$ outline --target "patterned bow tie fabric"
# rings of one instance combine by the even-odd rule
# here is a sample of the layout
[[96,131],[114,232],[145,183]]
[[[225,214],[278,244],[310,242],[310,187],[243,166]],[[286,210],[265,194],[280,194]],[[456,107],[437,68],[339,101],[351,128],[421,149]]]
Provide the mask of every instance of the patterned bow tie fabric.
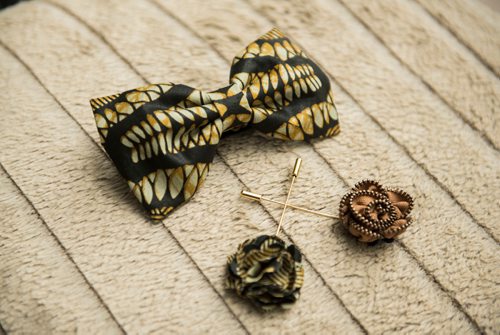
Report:
[[339,132],[338,117],[328,79],[322,70],[277,29],[273,29],[246,47],[233,61],[230,74],[230,84],[226,87],[210,92],[205,92],[180,84],[167,83],[150,85],[113,95],[90,100],[102,144],[120,173],[127,181],[134,195],[142,204],[152,219],[160,220],[166,217],[173,209],[189,200],[201,185],[206,177],[222,134],[227,131],[236,131],[245,127],[252,127],[269,136],[284,140],[305,140],[333,136]]

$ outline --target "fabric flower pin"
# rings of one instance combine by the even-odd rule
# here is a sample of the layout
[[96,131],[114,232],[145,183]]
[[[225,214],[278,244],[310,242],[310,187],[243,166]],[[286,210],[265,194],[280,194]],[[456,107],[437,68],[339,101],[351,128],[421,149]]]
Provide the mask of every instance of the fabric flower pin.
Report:
[[239,296],[249,299],[256,305],[265,310],[271,310],[279,306],[285,308],[296,301],[299,297],[304,278],[301,253],[294,244],[288,245],[280,238],[276,236],[262,235],[253,239],[249,239],[240,244],[235,254],[228,257],[227,267],[228,273],[226,284],[228,289],[233,289]]
[[236,252],[227,259],[227,276],[226,285],[228,289],[232,289],[240,296],[248,299],[256,305],[266,311],[272,310],[278,307],[287,308],[299,298],[304,279],[304,272],[301,251],[293,244],[287,245],[278,235],[280,231],[288,201],[294,181],[298,174],[301,163],[301,158],[296,161],[292,176],[292,180],[275,236],[262,235],[253,239],[249,239],[240,244]]

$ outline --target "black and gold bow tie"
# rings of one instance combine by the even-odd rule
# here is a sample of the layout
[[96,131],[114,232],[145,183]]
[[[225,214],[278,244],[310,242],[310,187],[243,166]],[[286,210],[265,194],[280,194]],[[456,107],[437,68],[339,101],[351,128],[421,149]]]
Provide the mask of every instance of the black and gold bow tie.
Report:
[[246,47],[233,61],[230,74],[230,86],[211,92],[205,92],[183,85],[169,83],[149,85],[114,95],[90,100],[102,144],[121,174],[127,181],[132,191],[154,220],[161,220],[176,207],[190,199],[205,179],[223,132],[251,126],[272,137],[285,140],[305,140],[336,135],[339,131],[337,114],[328,78],[318,66],[277,29],[273,29]]

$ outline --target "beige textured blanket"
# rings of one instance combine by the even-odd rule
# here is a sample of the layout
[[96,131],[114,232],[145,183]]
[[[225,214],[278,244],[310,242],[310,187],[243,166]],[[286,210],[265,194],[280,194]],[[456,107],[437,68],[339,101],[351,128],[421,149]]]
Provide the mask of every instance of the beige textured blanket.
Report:
[[[269,334],[274,333],[417,333],[463,334],[500,332],[500,16],[474,0],[400,0],[222,1],[48,0],[24,2],[0,12],[0,82],[2,95],[0,127],[0,322],[4,332],[16,334],[95,333]],[[302,45],[331,76],[342,128],[340,136],[310,144],[270,141],[251,131],[224,138],[205,184],[197,195],[158,226],[152,225],[101,148],[88,101],[92,97],[112,94],[150,82],[170,81],[204,89],[225,87],[232,57],[245,45],[275,25]],[[251,203],[239,198],[240,189],[249,189],[282,200],[286,194],[290,170],[297,155],[305,160],[292,197],[294,203],[335,213],[341,196],[359,179],[376,178],[386,185],[402,187],[415,197],[414,223],[398,242],[367,247],[357,242],[331,220],[291,211],[286,214],[283,237],[299,246],[305,257],[305,282],[300,300],[288,311],[263,314],[224,289],[224,265],[227,256],[246,238],[275,231],[281,208],[272,205]]]

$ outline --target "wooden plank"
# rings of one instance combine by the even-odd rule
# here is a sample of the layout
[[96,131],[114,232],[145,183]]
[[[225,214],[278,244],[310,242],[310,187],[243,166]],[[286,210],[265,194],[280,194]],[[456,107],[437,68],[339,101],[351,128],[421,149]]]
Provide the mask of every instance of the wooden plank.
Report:
[[381,40],[402,63],[423,80],[435,94],[442,98],[453,110],[490,142],[496,149],[500,148],[500,86],[500,82],[494,74],[486,68],[461,44],[440,25],[420,6],[412,1],[404,1],[392,0],[367,2],[359,0],[353,1],[341,1],[351,12],[357,18]]
[[[5,331],[9,333],[29,333],[36,329],[40,333],[69,332],[94,333],[103,332],[111,334],[120,334],[121,330],[78,270],[36,213],[4,171],[0,169],[0,210],[2,214],[0,218],[0,245],[2,249],[0,256],[0,320]],[[10,71],[1,71],[2,84],[8,81],[6,75]]]
[[[31,200],[91,283],[127,332],[184,332],[189,331],[242,333],[240,325],[217,294],[164,227],[152,227],[109,160],[17,61],[1,49],[2,69],[10,73],[3,87],[6,97],[3,107],[2,138],[0,145],[0,161]],[[73,60],[84,66],[92,63],[101,76],[114,67],[116,76],[126,77],[127,68],[108,49],[95,47],[99,42],[71,20],[47,5],[34,2],[19,5],[11,9],[11,15],[0,15],[2,41],[18,34],[49,36],[46,47],[38,56],[52,64],[57,64],[48,54],[58,58],[64,44],[67,50],[80,46],[92,46],[92,53],[82,53],[81,58]],[[75,69],[66,61],[66,76],[51,76],[67,89],[82,90],[78,78],[86,78],[95,84],[92,77],[75,76]],[[59,36],[60,48],[51,49],[56,43],[52,36]],[[98,61],[116,62],[108,68]],[[36,15],[53,22],[48,25]],[[44,45],[43,38],[36,43]]]
[[440,1],[426,0],[415,0],[419,3],[444,26],[461,42],[473,52],[478,58],[498,76],[500,76],[500,24],[499,26],[500,15],[477,1],[471,0],[444,0]]
[[[416,283],[422,280],[430,286],[433,293],[432,296],[432,302],[425,306],[426,310],[429,310],[430,305],[434,306],[439,305],[439,310],[445,310],[450,314],[445,315],[447,320],[451,317],[452,320],[456,320],[460,318],[460,312],[455,309],[450,301],[437,287],[433,286],[432,282],[429,280],[424,272],[420,271],[420,276],[416,282],[411,282],[407,284],[408,286],[403,285],[400,289],[403,296],[408,290],[412,292],[417,292],[417,289],[412,289],[412,287],[415,287]],[[145,68],[148,63],[149,65],[149,69],[145,74],[146,79],[154,75],[153,74],[158,72],[158,69],[154,66],[155,62],[154,58],[144,54],[135,53],[134,51],[128,52],[132,49],[122,38],[118,39],[111,38],[112,34],[105,36],[120,53],[121,53],[129,60],[132,65],[141,63]],[[253,180],[256,178],[255,176],[262,176],[262,173],[254,172],[242,163],[247,161],[249,149],[244,149],[248,146],[248,142],[252,143],[248,138],[244,137],[239,140],[236,144],[233,144],[233,139],[238,138],[238,135],[231,137],[231,143],[223,143],[223,146],[227,145],[231,145],[231,149],[230,150],[232,154],[228,154],[227,156],[223,154],[224,158],[229,160],[234,153],[235,152],[242,152],[241,156],[237,156],[237,163],[230,163],[231,167],[239,166],[244,171],[238,171],[238,175],[242,175],[246,171],[247,174],[255,175],[254,178],[249,180]],[[398,248],[396,253],[398,261],[403,257],[403,262],[404,266],[408,266],[410,270],[406,270],[406,272],[414,273],[419,271],[418,268],[418,264],[415,264],[413,260],[402,249]],[[325,278],[329,278],[326,280],[334,280],[330,278],[332,277],[333,272],[331,268],[331,264],[326,265],[329,260],[331,263],[331,258],[329,253],[324,253],[326,258],[320,257],[321,262],[322,266],[321,270],[325,270]],[[280,190],[284,187],[280,187],[277,185],[283,185],[283,177],[287,177],[276,173],[280,178],[278,182],[273,182],[272,177],[269,176],[269,173],[266,173],[266,179],[261,178],[263,183],[267,184],[271,188],[276,190]],[[399,325],[392,327],[401,327],[407,329],[412,329],[416,331],[420,328],[415,327],[414,323],[418,323],[418,321],[412,320],[402,320],[400,321],[394,321]],[[206,67],[205,64],[200,64],[196,63],[192,64],[188,64],[197,72],[202,76],[204,76],[203,69]],[[270,144],[265,140],[264,143],[254,143],[255,146],[250,145],[250,148],[254,147],[257,148],[265,148],[266,144],[270,150],[274,150],[277,148],[271,146],[274,144]],[[325,243],[325,248],[331,248],[331,243],[339,243],[337,242],[331,242],[329,238],[325,240],[325,231],[323,230],[320,235],[322,236],[323,240],[320,240]],[[437,323],[445,329],[452,330],[454,326],[450,323],[442,323],[445,321],[440,319]],[[142,13],[148,20],[156,20],[154,12],[144,12],[144,7]],[[382,309],[383,302],[386,302],[387,300],[382,299],[378,303],[376,309],[376,313],[384,313],[378,309]],[[425,312],[418,310],[418,312],[407,313],[418,318],[425,314]],[[257,164],[264,168],[266,168],[272,163],[259,160]],[[306,252],[306,255],[311,258],[313,256],[316,261],[317,257],[317,252]],[[308,245],[309,243],[304,241],[309,241],[309,239],[304,238],[303,234],[301,238],[299,235],[301,243],[301,247],[303,244]],[[344,270],[347,278],[348,274],[345,272],[353,271],[350,267],[353,263],[347,262],[346,266],[348,270]],[[368,270],[377,270],[376,273],[382,272],[379,268],[375,269],[359,269],[364,275],[365,271],[371,272]],[[81,11],[73,7],[76,14],[84,16]],[[185,47],[190,48],[189,40],[184,40]],[[337,192],[343,192],[346,188],[341,186],[337,189]],[[383,265],[387,266],[387,262],[393,262],[388,258],[383,261]],[[399,306],[394,309],[406,308],[407,303],[408,302],[404,301],[404,306]],[[121,15],[118,8],[113,8],[110,12],[118,11],[117,16]],[[366,319],[370,319],[370,317],[366,315],[367,311],[360,311],[360,313],[366,313],[361,315],[366,317]],[[466,321],[462,320],[463,324],[461,327],[469,327]],[[351,303],[352,305],[354,300],[359,298],[359,296],[355,297],[351,296]],[[356,286],[356,290],[360,290],[368,295],[367,291],[363,291],[363,289]],[[201,41],[194,40],[193,45],[197,45]],[[310,246],[311,249],[314,245],[315,249],[319,243],[315,243]],[[296,235],[292,235],[295,241],[299,241]],[[167,21],[164,25],[171,25],[173,24]],[[255,154],[250,157],[257,157],[258,160],[259,155]],[[135,22],[135,25],[142,26],[139,22]],[[99,25],[99,23],[94,23],[96,20],[92,21],[92,25],[96,24]],[[290,155],[287,153],[287,159],[290,160]],[[94,17],[90,13],[87,18]],[[329,231],[329,226],[327,225],[324,227]],[[194,17],[190,16],[192,22],[194,21]],[[162,27],[161,25],[157,26],[155,25],[156,29],[160,29],[157,27]],[[314,194],[310,189],[308,194]],[[356,271],[360,265],[354,268],[354,271]],[[420,287],[424,284],[420,283],[419,282],[418,286]],[[145,36],[150,35],[149,33],[145,32]],[[363,264],[364,265],[369,261],[365,260]],[[124,7],[130,10],[130,7],[126,6]],[[283,164],[281,168],[288,165]],[[155,52],[152,52],[151,55],[155,55]],[[267,183],[268,180],[271,180],[271,183]],[[206,50],[205,52],[206,54],[210,51]],[[364,322],[364,318],[361,318],[362,322]],[[362,282],[357,284],[361,286]],[[347,290],[347,287],[344,286],[344,289]],[[431,297],[427,297],[426,299],[431,299]],[[415,308],[415,306],[411,306],[410,308]],[[387,315],[382,314],[384,318]],[[208,57],[211,58],[216,57],[213,54],[213,57]],[[435,300],[439,300],[438,301],[437,305]],[[223,71],[222,67],[219,71]],[[336,179],[332,176],[332,180]],[[232,31],[233,35],[236,32]],[[190,211],[191,214],[195,211]],[[271,155],[269,152],[266,154]],[[232,26],[231,24],[226,26]],[[208,77],[207,80],[211,80]],[[308,180],[312,181],[312,178]],[[199,200],[199,197],[195,198]],[[364,257],[368,257],[366,254]],[[312,263],[316,265],[316,262]],[[375,266],[381,266],[380,264]],[[369,274],[366,276],[369,278]],[[386,296],[385,299],[389,299]],[[347,307],[350,307],[349,303]],[[376,322],[374,319],[372,322]],[[110,20],[109,16],[107,19]],[[237,145],[236,147],[232,145]],[[252,165],[253,169],[255,167]],[[337,245],[337,250],[339,247]],[[390,327],[386,325],[385,327]],[[162,19],[165,21],[165,18]],[[191,84],[186,82],[184,83]],[[188,205],[191,206],[191,203]],[[190,6],[186,6],[185,8]],[[202,12],[206,12],[205,10]],[[221,34],[217,35],[220,36]]]
[[[278,313],[264,318],[261,313],[223,289],[223,271],[227,256],[245,239],[257,234],[257,224],[262,233],[268,232],[273,223],[262,209],[252,217],[255,224],[236,226],[231,225],[235,214],[229,209],[225,209],[229,203],[238,199],[234,192],[238,193],[241,188],[237,178],[219,163],[211,170],[209,179],[218,185],[233,185],[233,193],[214,196],[220,189],[203,188],[212,193],[205,196],[199,195],[167,220],[176,237],[186,249],[238,317],[251,332],[265,333],[280,330],[284,332],[315,332],[326,329],[359,333],[359,328],[311,266],[306,262],[307,281],[303,290],[303,297],[293,310],[286,313]],[[75,20],[59,15],[60,11],[34,2],[30,11],[40,10],[46,18],[57,18],[58,25],[51,27],[51,36],[59,36],[56,48],[61,54],[76,48],[81,43],[93,43],[92,59],[67,59],[68,70],[61,71],[56,79],[50,71],[38,70],[54,63],[54,56],[42,41],[36,47],[44,57],[40,57],[12,40],[8,41],[26,60],[45,84],[57,95],[75,118],[85,120],[87,114],[91,114],[89,108],[72,107],[83,91],[90,91],[99,85],[101,78],[134,77],[132,70],[127,68],[116,56],[109,56],[108,47],[81,32],[84,28]],[[137,279],[147,280],[153,274],[157,276],[157,285],[161,285],[168,274],[162,267],[166,266],[184,277],[175,276],[176,284],[168,293],[174,294],[168,303],[162,299],[158,302],[170,305],[162,309],[155,304],[149,305],[141,304],[142,323],[147,324],[147,319],[152,324],[140,331],[167,331],[181,323],[187,331],[204,332],[206,324],[212,324],[210,331],[221,333],[236,331],[225,313],[218,308],[218,302],[208,298],[206,288],[189,275],[189,261],[182,255],[177,255],[178,259],[173,260],[169,257],[146,254],[142,257],[152,257],[156,263],[162,257],[161,264],[144,263],[140,268],[146,275],[134,274]],[[131,239],[136,239],[134,246],[140,250],[139,243],[149,243],[147,235],[158,230],[145,224],[139,206],[131,196],[115,191],[117,194],[106,196],[122,203],[113,203],[114,214],[120,218],[129,216],[129,210],[137,214],[130,216],[148,231],[145,237],[138,237],[127,229]],[[172,33],[178,31],[183,32],[174,22],[170,22],[160,15],[157,23],[155,17],[156,9],[152,7],[140,10],[133,7],[143,5],[131,0],[123,11],[136,13],[141,20],[156,23],[161,27],[167,25]],[[86,170],[95,171],[106,170],[115,178],[106,175],[106,179],[119,178],[114,168],[107,166],[112,163],[105,161],[104,155],[93,152],[89,155],[96,158],[86,163]],[[178,73],[186,72],[186,77],[191,75],[187,69],[191,67],[183,57],[166,57],[175,60]],[[14,29],[27,28],[19,14],[10,25]],[[92,13],[91,8],[102,12],[103,2],[95,2],[93,6],[85,4],[85,12]],[[78,77],[74,86],[68,87],[67,82],[75,80],[74,71],[86,71],[88,75]],[[121,20],[123,12],[116,10],[117,16],[107,15],[108,24],[111,17],[116,24]],[[69,31],[80,36],[74,39],[65,39],[63,31]],[[95,125],[87,125],[82,121],[83,126],[88,133],[95,133]],[[113,295],[113,309],[122,301]],[[131,15],[123,24],[131,25],[135,15]],[[164,248],[170,249],[175,243],[162,242]],[[99,221],[102,226],[117,225],[112,220],[106,223]],[[179,308],[181,301],[188,305],[174,312],[170,308]],[[198,304],[199,311],[190,310],[192,304]],[[215,70],[200,66],[200,70],[209,72]],[[122,189],[123,181],[119,180],[115,187]],[[161,313],[168,316],[169,320],[162,318],[155,313]],[[199,220],[192,220],[193,213],[198,213]],[[132,223],[127,221],[119,225],[123,228]],[[81,67],[88,63],[95,65],[87,69]],[[109,241],[110,247],[117,247],[117,242]],[[100,61],[105,58],[108,63],[106,68]],[[189,32],[184,31],[184,45]],[[156,49],[149,54],[157,58]],[[105,189],[102,182],[95,186]],[[121,1],[114,4],[118,7],[123,6]],[[117,274],[117,278],[125,278],[124,274]],[[191,294],[186,295],[185,290],[193,290]],[[103,83],[103,90],[111,84]],[[128,257],[136,266],[138,262]],[[181,40],[183,35],[173,36]],[[175,49],[163,56],[175,53]],[[205,319],[200,325],[199,317]],[[162,322],[171,322],[169,327]],[[36,26],[29,29],[42,29]],[[176,317],[183,317],[182,322]],[[141,33],[138,38],[146,36]],[[83,152],[91,150],[87,148]]]

